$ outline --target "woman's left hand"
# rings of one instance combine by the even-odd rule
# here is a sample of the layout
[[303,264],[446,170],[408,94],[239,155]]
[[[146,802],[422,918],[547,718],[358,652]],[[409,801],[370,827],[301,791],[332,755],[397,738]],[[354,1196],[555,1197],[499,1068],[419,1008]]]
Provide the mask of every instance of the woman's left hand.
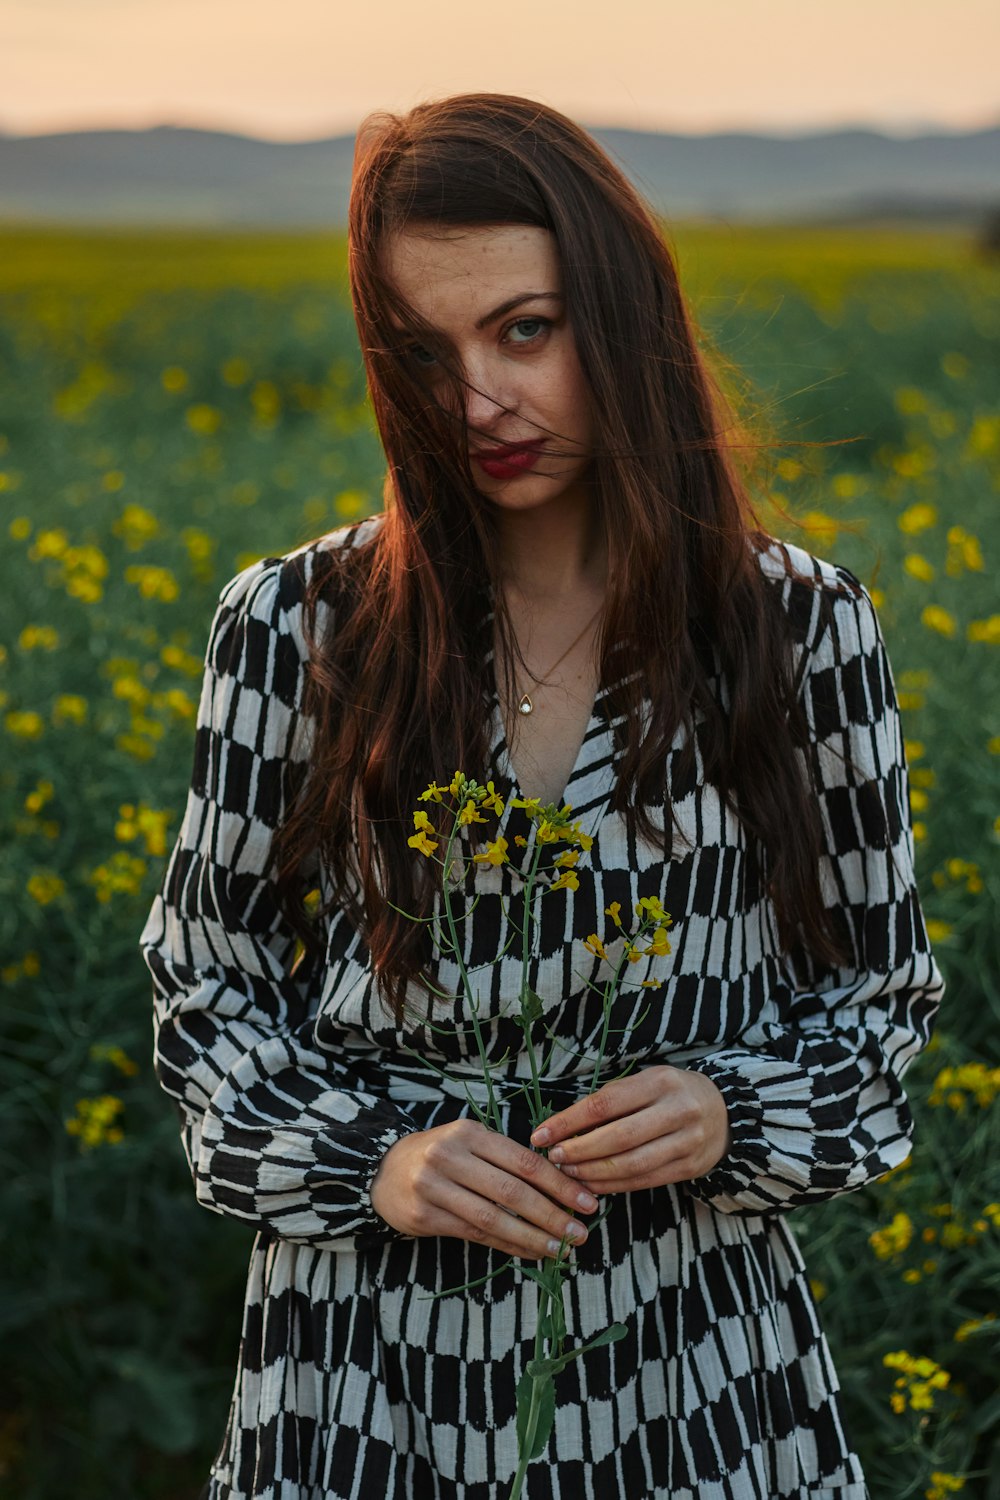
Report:
[[548,1149],[548,1159],[596,1193],[625,1192],[694,1179],[710,1171],[731,1148],[727,1108],[722,1093],[711,1079],[699,1072],[667,1066],[651,1066],[625,1078],[611,1082],[546,1120],[531,1136],[532,1146]]

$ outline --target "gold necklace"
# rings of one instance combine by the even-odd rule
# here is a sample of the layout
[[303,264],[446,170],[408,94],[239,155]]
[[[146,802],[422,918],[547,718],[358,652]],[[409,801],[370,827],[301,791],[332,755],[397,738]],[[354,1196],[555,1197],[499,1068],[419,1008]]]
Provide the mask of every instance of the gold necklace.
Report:
[[[531,678],[532,686],[542,685],[547,677],[558,666],[581,639],[600,614],[603,607],[603,603],[581,631],[552,666],[548,670],[542,679]],[[534,705],[528,693],[524,692],[518,701],[517,710],[522,715],[530,715],[534,710]]]

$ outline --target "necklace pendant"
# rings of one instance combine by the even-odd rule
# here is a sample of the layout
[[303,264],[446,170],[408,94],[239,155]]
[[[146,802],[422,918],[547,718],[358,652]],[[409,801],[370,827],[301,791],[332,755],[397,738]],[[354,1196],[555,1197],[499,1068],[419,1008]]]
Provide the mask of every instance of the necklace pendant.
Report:
[[533,712],[533,705],[531,700],[527,693],[523,694],[518,703],[518,712],[523,715],[527,715]]

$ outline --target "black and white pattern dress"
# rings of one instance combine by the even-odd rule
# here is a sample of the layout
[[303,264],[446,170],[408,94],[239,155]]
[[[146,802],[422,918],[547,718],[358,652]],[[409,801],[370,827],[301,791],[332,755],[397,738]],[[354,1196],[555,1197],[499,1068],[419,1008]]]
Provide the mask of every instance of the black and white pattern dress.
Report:
[[[917,897],[903,740],[890,666],[872,600],[852,572],[777,540],[759,559],[799,624],[801,684],[825,827],[823,898],[845,912],[856,959],[847,969],[793,968],[781,948],[752,845],[700,770],[682,785],[671,752],[664,770],[691,845],[667,861],[607,810],[613,786],[612,726],[600,692],[564,797],[595,842],[579,863],[579,890],[546,893],[530,976],[555,1046],[547,1086],[557,1108],[581,1093],[602,1017],[593,990],[610,972],[580,939],[610,931],[607,906],[656,895],[673,918],[671,953],[633,966],[660,987],[627,989],[615,1010],[609,1072],[661,1063],[704,1071],[724,1093],[732,1133],[731,1152],[702,1178],[612,1197],[609,1217],[576,1252],[567,1292],[568,1341],[584,1341],[619,1320],[628,1336],[572,1363],[558,1376],[556,1423],[546,1454],[528,1467],[525,1500],[866,1500],[868,1490],[841,1411],[837,1379],[788,1212],[871,1183],[907,1158],[914,1128],[901,1077],[929,1039],[943,990]],[[230,1417],[203,1495],[227,1500],[502,1500],[516,1468],[515,1385],[533,1346],[537,1287],[514,1265],[474,1290],[429,1301],[427,1294],[481,1278],[503,1257],[458,1239],[402,1237],[374,1213],[368,1188],[385,1150],[406,1134],[470,1113],[464,1088],[482,1075],[470,1037],[396,1023],[378,1001],[364,945],[341,913],[330,922],[325,963],[291,969],[295,948],[265,873],[273,833],[287,802],[289,769],[308,759],[301,596],[318,546],[352,545],[381,521],[377,516],[241,572],[223,590],[210,634],[187,813],[140,941],[153,980],[156,1075],[177,1104],[198,1202],[256,1226]],[[516,1013],[520,956],[481,969],[480,1007],[490,1057],[510,1056],[501,1077],[522,1081],[528,1072]],[[469,863],[461,900],[479,900],[463,930],[467,963],[489,965],[505,942],[501,904],[515,896],[517,870]],[[516,788],[494,687],[490,775],[508,804],[500,824],[512,852],[525,815],[506,800]],[[783,552],[802,570],[850,587],[824,617],[812,592],[783,577]],[[504,1106],[505,1129],[526,1141],[528,1118],[515,1102]],[[458,967],[442,958],[439,983],[458,995]],[[444,1083],[407,1049],[432,1058],[455,1081]],[[842,764],[845,747],[867,788]]]

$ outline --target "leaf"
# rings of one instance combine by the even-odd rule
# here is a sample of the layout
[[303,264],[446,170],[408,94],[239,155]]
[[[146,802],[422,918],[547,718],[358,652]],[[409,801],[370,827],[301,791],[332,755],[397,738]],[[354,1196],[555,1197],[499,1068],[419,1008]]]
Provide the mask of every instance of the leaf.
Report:
[[526,1367],[525,1373],[535,1379],[542,1379],[555,1373],[562,1365],[565,1357],[552,1359],[547,1358],[530,1360]]
[[522,1016],[525,1023],[532,1024],[542,1016],[543,1010],[543,1003],[540,997],[529,987],[525,987],[521,1001]]
[[[538,1380],[530,1373],[532,1361],[522,1374],[518,1383],[516,1395],[518,1448],[521,1455],[525,1452],[529,1417],[533,1396],[537,1404],[534,1437],[528,1456],[530,1460],[540,1457],[548,1443],[554,1425],[555,1413],[555,1389],[551,1375]],[[539,1392],[535,1397],[536,1384]]]

